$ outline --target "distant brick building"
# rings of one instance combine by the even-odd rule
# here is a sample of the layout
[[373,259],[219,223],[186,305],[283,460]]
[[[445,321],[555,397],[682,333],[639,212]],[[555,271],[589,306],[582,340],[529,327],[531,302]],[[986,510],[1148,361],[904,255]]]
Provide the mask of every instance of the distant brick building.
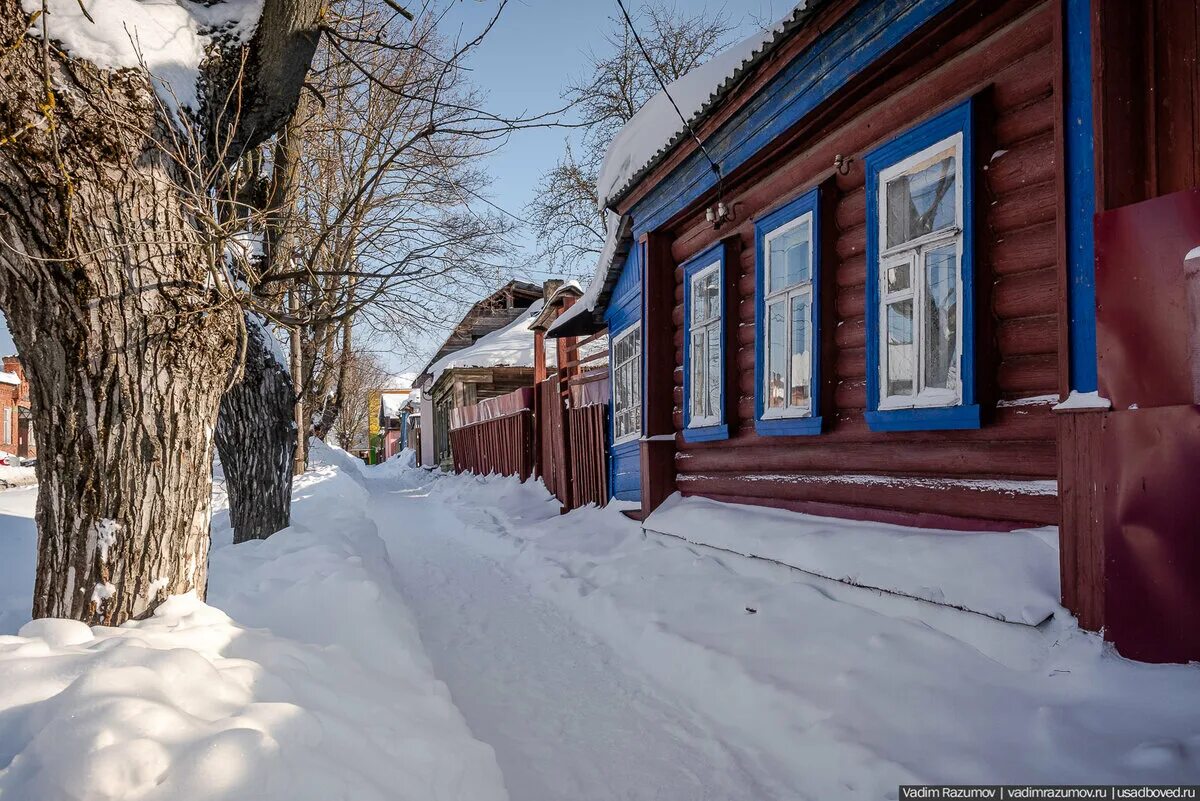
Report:
[[29,404],[29,388],[19,356],[3,356],[3,369],[0,373],[0,451],[24,457],[33,457],[36,453],[36,447],[34,443]]

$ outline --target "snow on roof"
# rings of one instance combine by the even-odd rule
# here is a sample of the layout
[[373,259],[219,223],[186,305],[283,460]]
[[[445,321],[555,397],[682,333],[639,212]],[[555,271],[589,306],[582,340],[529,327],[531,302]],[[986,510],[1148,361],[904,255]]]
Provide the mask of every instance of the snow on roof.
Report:
[[538,300],[511,323],[484,336],[468,347],[452,352],[432,365],[428,370],[432,377],[432,383],[436,383],[446,369],[477,367],[533,367],[534,339],[531,326],[543,307],[544,301]]
[[744,70],[769,50],[789,28],[794,27],[809,5],[809,0],[802,0],[774,25],[757,32],[667,85],[667,92],[661,91],[649,100],[615,136],[607,151],[597,184],[599,208],[605,208],[635,180],[675,146],[687,133],[687,128],[671,103],[671,98],[690,124],[697,122],[724,94]]
[[[682,76],[667,86],[670,98],[662,90],[648,101],[617,134],[608,148],[597,184],[597,200],[600,208],[607,209],[616,198],[630,188],[634,181],[650,169],[688,133],[671,103],[673,98],[684,117],[693,125],[706,114],[745,71],[782,39],[784,33],[800,24],[811,1],[802,0],[774,26],[757,32]],[[547,332],[551,336],[585,313],[594,312],[615,279],[613,272],[623,238],[632,231],[629,222],[608,209],[606,240],[591,282],[579,301],[555,320]]]
[[[170,110],[181,106],[194,110],[199,108],[198,78],[207,48],[216,36],[229,37],[244,44],[251,39],[261,14],[264,0],[228,0],[210,5],[188,0],[83,0],[46,0],[46,12],[33,23],[30,32],[40,37],[45,29],[72,57],[87,61],[100,69],[146,68],[152,76],[157,94]],[[21,0],[22,8],[27,15],[41,11],[43,0]],[[84,6],[94,21],[86,19]]]
[[0,371],[0,383],[14,385],[20,385],[20,378],[17,373],[12,372]]
[[388,417],[394,417],[399,415],[410,393],[383,392],[380,397],[381,409],[383,416]]

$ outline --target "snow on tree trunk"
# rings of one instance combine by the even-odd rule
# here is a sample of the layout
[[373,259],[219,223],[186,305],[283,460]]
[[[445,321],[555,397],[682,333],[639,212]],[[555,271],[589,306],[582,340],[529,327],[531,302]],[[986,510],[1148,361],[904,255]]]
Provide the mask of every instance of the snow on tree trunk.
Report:
[[295,394],[291,379],[267,338],[272,335],[253,320],[247,318],[247,351],[242,376],[223,396],[216,428],[216,442],[225,478],[235,542],[264,539],[289,525],[294,452],[296,445],[294,422]]

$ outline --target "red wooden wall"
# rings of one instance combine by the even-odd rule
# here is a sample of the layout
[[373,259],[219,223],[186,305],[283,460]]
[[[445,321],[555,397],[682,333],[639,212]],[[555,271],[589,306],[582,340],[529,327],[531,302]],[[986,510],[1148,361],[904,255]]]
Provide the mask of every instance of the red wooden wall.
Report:
[[[895,58],[842,93],[833,108],[815,114],[726,186],[726,203],[735,209],[734,223],[717,233],[699,208],[671,226],[671,259],[678,265],[723,237],[731,244],[730,314],[735,317],[726,393],[729,441],[677,445],[677,487],[685,493],[835,515],[961,528],[1011,528],[1026,524],[1055,524],[1059,519],[1057,496],[1044,484],[996,488],[987,479],[1053,482],[1057,473],[1056,429],[1048,404],[1010,406],[1003,402],[1058,393],[1061,387],[1062,208],[1059,2],[966,3],[913,38]],[[984,427],[967,431],[880,433],[868,431],[863,416],[866,394],[864,298],[866,223],[863,153],[971,94],[978,96],[985,118],[979,127],[976,237],[979,400],[985,411]],[[813,437],[759,437],[754,430],[754,219],[820,184],[828,229],[822,233],[824,414],[827,432]],[[682,272],[676,269],[674,321],[675,365],[682,364]],[[681,429],[682,371],[675,371],[675,431]],[[837,175],[832,164],[837,153],[853,156],[848,175]],[[841,477],[849,473],[890,478],[867,487]]]

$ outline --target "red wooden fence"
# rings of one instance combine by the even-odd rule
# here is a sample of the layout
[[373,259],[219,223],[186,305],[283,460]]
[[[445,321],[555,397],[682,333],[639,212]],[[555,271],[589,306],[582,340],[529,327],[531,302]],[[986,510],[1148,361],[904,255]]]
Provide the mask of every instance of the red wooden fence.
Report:
[[570,509],[569,476],[567,465],[567,453],[565,409],[557,377],[551,377],[539,383],[537,390],[538,396],[536,434],[539,454],[538,473],[549,491],[565,505]]
[[507,416],[471,424],[450,431],[450,440],[454,472],[472,472],[483,475],[492,474],[515,475],[526,481],[534,472],[533,414],[527,409]]
[[454,472],[493,473],[519,476],[523,481],[536,474],[567,511],[589,504],[605,505],[608,498],[607,427],[608,369],[601,368],[584,369],[582,365],[590,364],[607,355],[606,351],[580,358],[576,345],[561,347],[563,368],[541,381],[531,390],[527,389],[455,411],[449,434]]
[[607,413],[607,404],[594,404],[567,410],[567,422],[572,482],[571,500],[567,508],[577,508],[589,504],[605,505],[608,499],[607,443],[606,433]]

